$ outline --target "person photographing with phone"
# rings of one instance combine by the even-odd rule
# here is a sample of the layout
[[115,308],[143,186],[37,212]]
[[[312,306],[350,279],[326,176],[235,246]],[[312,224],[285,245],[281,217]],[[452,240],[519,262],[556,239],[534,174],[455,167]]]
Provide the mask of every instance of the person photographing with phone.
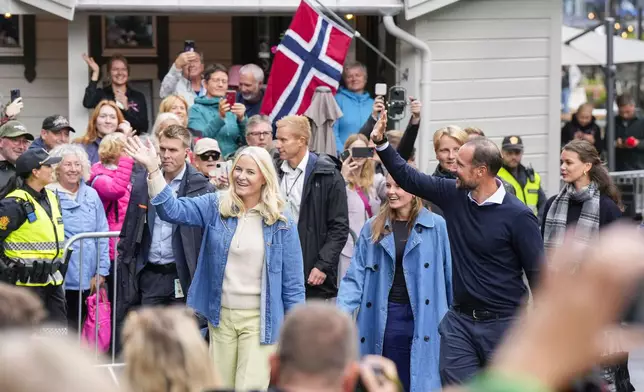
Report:
[[202,77],[204,67],[202,55],[196,51],[196,46],[194,41],[187,39],[184,43],[184,50],[179,54],[162,81],[159,94],[162,99],[174,94],[181,96],[187,101],[189,107],[192,105],[196,97],[202,97],[206,95],[206,89]]
[[[368,140],[364,135],[354,134],[349,137],[345,143],[345,151],[341,154],[342,166],[341,172],[346,184],[349,226],[354,235],[358,235],[366,221],[377,213],[380,207],[381,201],[377,193],[378,185],[375,180],[375,163],[372,158],[374,153],[373,148],[368,147]],[[351,232],[341,253],[338,274],[338,284],[342,279],[349,267],[354,250],[355,242]],[[380,182],[384,179],[379,175]]]
[[16,118],[23,108],[24,104],[22,99],[20,95],[20,89],[12,89],[10,93],[10,100],[8,104],[4,108],[1,113],[0,118],[0,125],[5,123]]
[[204,137],[208,137],[217,140],[224,158],[235,152],[243,142],[247,120],[245,113],[246,109],[243,104],[235,102],[235,91],[228,91],[228,70],[222,65],[216,64],[208,67],[204,73],[204,81],[206,88],[206,96],[195,98],[195,103],[190,109],[189,115],[188,128],[202,132]]

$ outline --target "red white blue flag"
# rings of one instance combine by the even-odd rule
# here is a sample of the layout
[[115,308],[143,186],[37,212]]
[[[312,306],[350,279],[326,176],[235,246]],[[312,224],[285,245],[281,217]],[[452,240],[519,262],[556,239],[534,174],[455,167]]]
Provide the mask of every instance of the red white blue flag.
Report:
[[299,6],[288,29],[276,51],[271,70],[261,109],[261,113],[269,116],[273,122],[287,115],[304,113],[310,105],[315,89],[319,86],[329,86],[335,94],[339,86],[344,63],[353,35],[348,31],[317,11],[307,1],[302,1]]

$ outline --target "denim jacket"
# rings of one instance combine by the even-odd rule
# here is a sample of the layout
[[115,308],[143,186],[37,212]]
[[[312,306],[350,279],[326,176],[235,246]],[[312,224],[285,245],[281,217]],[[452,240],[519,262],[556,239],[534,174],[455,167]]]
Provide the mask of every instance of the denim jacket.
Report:
[[[197,312],[202,315],[216,328],[219,323],[224,273],[232,240],[238,221],[237,217],[223,218],[219,212],[219,198],[216,193],[190,198],[174,198],[171,190],[167,185],[163,191],[151,200],[160,218],[174,224],[203,227],[204,233],[196,271],[188,293],[187,304]],[[302,253],[296,225],[290,218],[287,223],[280,220],[269,226],[264,223],[263,228],[265,247],[265,261],[262,273],[260,315],[260,344],[273,344],[277,342],[278,337],[285,313],[296,305],[305,301],[304,277]]]
[[[438,215],[422,208],[409,235],[403,257],[403,267],[407,289],[414,318],[414,333],[411,350],[411,379],[410,392],[425,392],[440,389],[439,364],[440,338],[438,328],[440,322],[452,303],[452,275],[451,254],[445,220]],[[347,312],[352,313],[358,308],[357,324],[360,337],[360,355],[382,354],[387,319],[388,299],[395,272],[395,259],[396,253],[393,233],[389,233],[375,243],[371,240],[373,217],[364,226],[357,242],[349,268],[340,285],[337,302],[339,307]]]

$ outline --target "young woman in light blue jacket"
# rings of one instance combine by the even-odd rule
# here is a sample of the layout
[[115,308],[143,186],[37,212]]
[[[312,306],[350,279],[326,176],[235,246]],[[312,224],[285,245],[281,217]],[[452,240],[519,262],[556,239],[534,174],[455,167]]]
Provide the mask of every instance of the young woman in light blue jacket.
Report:
[[197,226],[205,229],[196,272],[188,293],[187,304],[208,320],[209,324],[211,352],[222,379],[222,387],[238,390],[264,390],[268,387],[270,372],[268,358],[275,350],[275,345],[285,313],[294,306],[305,301],[303,262],[297,226],[282,213],[284,202],[279,192],[277,175],[269,153],[263,148],[249,147],[239,152],[233,163],[229,180],[230,186],[228,190],[192,198],[176,198],[160,174],[156,153],[151,145],[146,147],[137,137],[129,140],[125,151],[147,168],[151,202],[162,220],[175,224]]
[[361,355],[377,354],[389,358],[396,364],[401,382],[406,392],[424,392],[441,389],[439,373],[439,324],[452,302],[452,285],[451,256],[445,220],[423,207],[422,200],[402,190],[391,177],[386,176],[387,199],[377,215],[366,223],[358,239],[348,271],[340,284],[337,301],[340,308],[350,313],[359,308],[357,318]]

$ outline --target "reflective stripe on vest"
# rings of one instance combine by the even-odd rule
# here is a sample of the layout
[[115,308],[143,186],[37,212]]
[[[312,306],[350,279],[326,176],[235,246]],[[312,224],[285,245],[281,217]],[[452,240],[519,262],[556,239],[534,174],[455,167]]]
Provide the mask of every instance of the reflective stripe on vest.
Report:
[[537,207],[538,203],[538,197],[540,186],[540,182],[541,180],[539,174],[535,172],[534,182],[530,182],[529,178],[526,184],[523,188],[521,186],[511,173],[503,167],[498,171],[498,176],[513,186],[516,192],[516,197],[532,210],[535,215],[539,213]]
[[[26,191],[19,189],[10,193],[7,197],[13,197],[22,202],[27,201],[33,205],[36,219],[33,223],[27,220],[16,230],[11,233],[4,241],[4,253],[6,257],[24,262],[26,266],[31,266],[34,261],[49,262],[62,261],[64,242],[65,237],[62,216],[56,196],[53,192],[46,190],[46,194],[50,205],[52,216],[50,217],[42,206]],[[26,286],[46,286],[51,284],[58,285],[63,284],[63,275],[58,271],[50,276],[45,283],[18,282],[15,284]]]

